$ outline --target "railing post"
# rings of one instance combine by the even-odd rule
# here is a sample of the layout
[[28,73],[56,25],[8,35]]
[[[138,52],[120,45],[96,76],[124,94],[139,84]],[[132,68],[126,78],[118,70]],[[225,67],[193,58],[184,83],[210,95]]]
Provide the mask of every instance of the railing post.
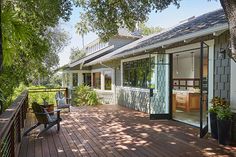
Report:
[[2,95],[1,89],[0,91],[0,116],[2,114],[3,110],[3,103],[1,99]]
[[14,141],[15,143],[14,136],[14,123],[12,123],[12,125],[10,129],[10,145],[11,153],[11,157],[14,157],[15,155],[15,145]]
[[[69,98],[68,88],[66,88],[65,91],[65,97],[68,98]],[[66,99],[66,103],[69,103],[68,100],[69,99]]]

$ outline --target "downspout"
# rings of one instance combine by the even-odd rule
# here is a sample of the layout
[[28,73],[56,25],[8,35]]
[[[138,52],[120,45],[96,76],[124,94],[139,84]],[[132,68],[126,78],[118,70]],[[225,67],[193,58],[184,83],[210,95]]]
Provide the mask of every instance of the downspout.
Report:
[[[114,93],[115,97],[114,102],[116,105],[116,100],[117,102],[116,97],[116,70],[114,67]],[[113,69],[113,68],[109,66],[104,64],[101,62],[99,62],[99,64],[107,68]]]

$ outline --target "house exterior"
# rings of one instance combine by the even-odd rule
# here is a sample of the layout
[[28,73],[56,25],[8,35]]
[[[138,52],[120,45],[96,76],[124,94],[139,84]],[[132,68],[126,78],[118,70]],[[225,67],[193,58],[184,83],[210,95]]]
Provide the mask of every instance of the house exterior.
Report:
[[[236,70],[236,63],[226,54],[229,44],[229,34],[228,25],[223,10],[217,10],[200,16],[186,20],[174,27],[152,35],[128,42],[116,49],[112,49],[102,56],[94,54],[92,59],[83,59],[69,65],[70,67],[69,71],[84,69],[91,74],[91,85],[94,89],[99,88],[98,93],[103,96],[105,103],[116,104],[120,105],[140,111],[149,113],[151,119],[173,119],[196,126],[200,128],[200,136],[204,136],[207,131],[209,118],[206,110],[211,106],[210,102],[213,97],[218,96],[226,99],[231,102],[231,107],[234,113],[236,113],[236,83],[235,85],[236,74],[232,72]],[[111,87],[106,85],[107,79],[111,83]],[[113,92],[107,92],[108,87]]]
[[114,79],[115,81],[114,69],[105,65],[101,63],[97,63],[96,65],[90,66],[83,66],[86,64],[101,57],[110,53],[122,47],[142,37],[136,32],[132,33],[123,28],[118,31],[119,35],[116,36],[110,39],[106,42],[104,42],[99,39],[97,39],[88,44],[84,49],[86,53],[85,57],[78,60],[73,61],[68,65],[63,67],[63,80],[62,85],[71,89],[81,84],[85,84],[94,88],[98,92],[101,99],[102,103],[109,104],[115,104],[115,84]]

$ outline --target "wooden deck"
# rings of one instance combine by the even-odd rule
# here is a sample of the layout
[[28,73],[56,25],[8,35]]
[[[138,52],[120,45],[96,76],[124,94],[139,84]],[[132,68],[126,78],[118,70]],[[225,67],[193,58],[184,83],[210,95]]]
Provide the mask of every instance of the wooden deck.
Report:
[[[210,156],[236,156],[235,152],[236,148],[219,146],[216,141],[209,139],[198,139],[198,129],[192,127],[178,122],[170,121],[150,121],[147,114],[116,106],[108,106],[73,108],[70,113],[63,112],[62,117],[63,119],[60,132],[56,134],[56,126],[40,137],[36,137],[39,130],[36,130],[29,135],[23,138],[20,153],[20,157],[65,157],[86,156],[95,157],[99,156],[104,157],[122,156],[133,157],[142,157],[146,156],[151,157],[168,157],[189,156],[193,157]],[[34,124],[34,118],[32,114],[28,114],[27,126]]]

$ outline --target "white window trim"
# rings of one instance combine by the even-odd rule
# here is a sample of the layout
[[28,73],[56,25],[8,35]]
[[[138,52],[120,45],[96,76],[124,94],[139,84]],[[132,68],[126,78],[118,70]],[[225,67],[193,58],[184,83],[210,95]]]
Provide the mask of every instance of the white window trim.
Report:
[[[110,93],[115,91],[115,79],[114,81],[115,77],[115,73],[114,69],[110,68],[101,68],[99,69],[95,69],[91,70],[92,88],[93,86],[93,73],[100,72],[101,74],[101,83],[100,81],[101,85],[101,89],[96,89],[94,88],[95,91],[101,92],[105,92]],[[110,83],[112,83],[111,90],[105,90],[105,83],[104,85],[105,81],[105,79],[104,72],[107,71],[111,71],[112,78],[112,82]]]

